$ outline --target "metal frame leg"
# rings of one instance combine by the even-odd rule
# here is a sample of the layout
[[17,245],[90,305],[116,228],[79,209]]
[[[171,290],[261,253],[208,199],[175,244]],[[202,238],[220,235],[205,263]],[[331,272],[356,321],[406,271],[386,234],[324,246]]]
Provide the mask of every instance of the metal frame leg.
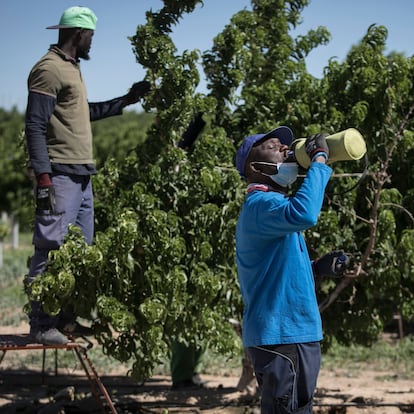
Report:
[[[77,355],[79,360],[81,363],[90,383],[92,391],[100,406],[103,413],[105,412],[105,410],[96,388],[96,384],[104,397],[112,414],[117,414],[117,411],[105,387],[101,381],[92,363],[87,354],[87,350],[83,347],[79,346],[73,349]],[[92,372],[92,376],[85,362],[86,361],[89,367]]]
[[74,341],[60,345],[44,345],[31,342],[30,336],[26,334],[21,334],[15,335],[12,334],[8,335],[0,335],[0,365],[7,351],[14,351],[23,350],[27,351],[36,350],[43,350],[42,371],[42,385],[45,381],[46,349],[55,349],[55,375],[57,375],[58,367],[58,363],[57,354],[59,349],[74,350],[83,368],[88,379],[93,393],[102,412],[105,413],[106,411],[99,394],[99,390],[105,399],[111,414],[118,414],[116,408],[112,402],[109,394],[99,377],[92,363],[87,354],[87,349],[93,345],[88,341],[88,346],[86,347]]

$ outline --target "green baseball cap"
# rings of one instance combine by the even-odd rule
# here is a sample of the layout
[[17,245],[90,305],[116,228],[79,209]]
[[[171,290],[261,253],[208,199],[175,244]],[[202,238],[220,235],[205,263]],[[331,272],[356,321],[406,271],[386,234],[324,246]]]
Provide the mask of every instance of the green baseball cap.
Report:
[[81,28],[86,29],[95,30],[96,26],[97,18],[93,11],[86,7],[75,6],[69,8],[65,10],[61,17],[59,24],[47,27],[47,29],[54,29],[77,28]]

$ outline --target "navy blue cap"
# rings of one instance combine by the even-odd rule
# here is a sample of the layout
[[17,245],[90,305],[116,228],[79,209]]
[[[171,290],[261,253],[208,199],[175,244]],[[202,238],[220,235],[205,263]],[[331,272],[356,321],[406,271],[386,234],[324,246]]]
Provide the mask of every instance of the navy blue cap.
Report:
[[286,126],[281,126],[267,133],[263,134],[258,134],[250,136],[244,139],[243,143],[239,148],[236,155],[236,167],[241,177],[245,178],[245,170],[246,162],[252,147],[260,140],[264,140],[270,138],[278,138],[282,144],[290,146],[294,138],[292,130]]

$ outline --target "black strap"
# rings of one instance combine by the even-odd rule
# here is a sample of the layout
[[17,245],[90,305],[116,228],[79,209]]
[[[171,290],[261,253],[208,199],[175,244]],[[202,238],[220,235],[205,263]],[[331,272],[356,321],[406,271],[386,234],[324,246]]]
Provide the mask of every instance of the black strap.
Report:
[[263,345],[256,348],[263,349],[264,349],[281,354],[285,356],[291,361],[292,361],[295,369],[296,369],[297,363],[297,349],[296,344],[285,344],[281,345]]
[[367,153],[364,156],[364,169],[361,175],[358,180],[351,188],[341,192],[337,193],[333,192],[328,192],[327,190],[326,194],[331,197],[336,196],[342,195],[348,193],[352,191],[356,188],[361,184],[368,174],[368,167],[369,165]]

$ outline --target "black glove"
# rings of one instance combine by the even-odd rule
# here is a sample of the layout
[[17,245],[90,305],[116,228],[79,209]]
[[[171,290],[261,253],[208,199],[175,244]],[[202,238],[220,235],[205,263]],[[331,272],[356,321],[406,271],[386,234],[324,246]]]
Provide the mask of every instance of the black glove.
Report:
[[137,103],[141,98],[145,96],[149,93],[151,89],[151,85],[150,82],[146,81],[141,81],[133,84],[130,89],[129,92],[125,95],[124,99],[125,105],[129,105]]
[[184,132],[180,141],[177,146],[184,149],[189,149],[194,143],[206,124],[202,117],[203,113],[199,112],[191,123],[188,126],[185,132]]
[[326,155],[327,159],[329,156],[329,148],[326,142],[326,137],[330,134],[323,133],[319,133],[321,134],[316,134],[311,136],[306,139],[305,144],[305,150],[312,162],[316,155],[321,153]]
[[47,210],[52,215],[55,211],[55,198],[54,185],[48,186],[36,186],[36,209],[38,213],[45,213]]
[[350,265],[350,258],[345,254],[343,250],[338,250],[329,253],[314,261],[313,264],[314,273],[318,276],[323,276],[338,277],[342,276],[345,271]]

